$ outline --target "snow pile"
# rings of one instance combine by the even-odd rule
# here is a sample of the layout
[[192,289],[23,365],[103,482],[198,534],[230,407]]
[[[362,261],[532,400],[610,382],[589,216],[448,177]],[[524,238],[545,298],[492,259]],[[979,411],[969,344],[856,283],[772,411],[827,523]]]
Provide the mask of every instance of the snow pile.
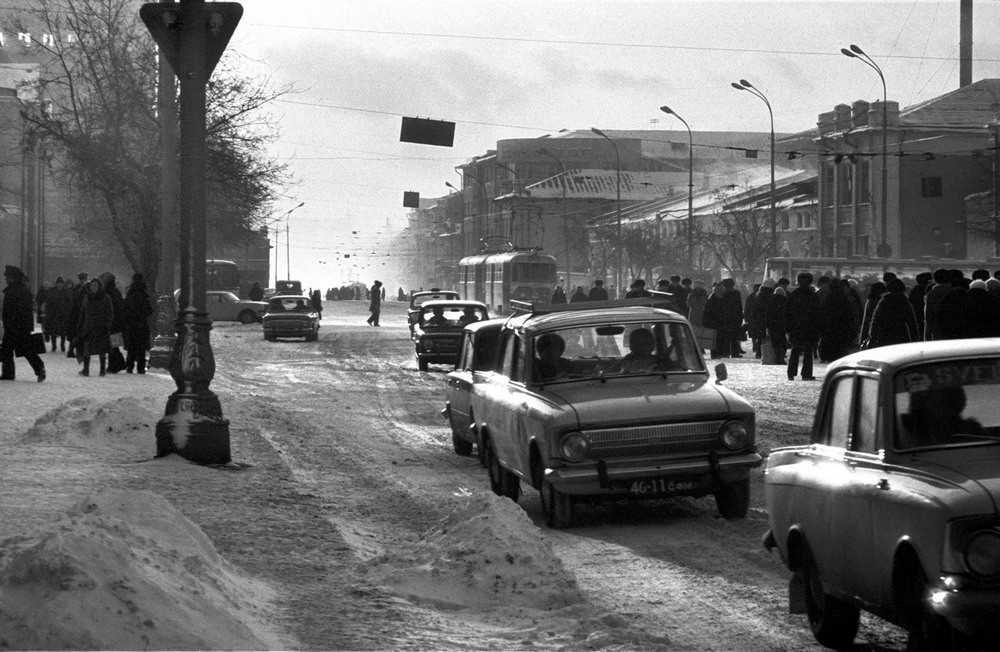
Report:
[[[0,541],[0,649],[270,649],[288,647],[263,627],[273,592],[265,585],[245,577],[221,557],[205,534],[164,499],[149,491],[108,491],[83,500],[55,522],[27,536],[16,536]],[[101,424],[97,416],[91,423]]]
[[442,608],[487,608],[514,602],[523,607],[550,610],[584,602],[584,597],[573,574],[565,568],[549,542],[517,504],[484,491],[464,500],[456,509],[415,542],[402,550],[386,553],[368,562],[369,577],[382,584],[387,591],[412,601],[426,603]]
[[145,398],[123,397],[102,404],[85,397],[79,397],[51,409],[36,420],[34,424],[24,435],[25,444],[55,444],[101,449],[120,459],[151,459],[155,454],[155,437],[153,429],[163,413],[163,398]]

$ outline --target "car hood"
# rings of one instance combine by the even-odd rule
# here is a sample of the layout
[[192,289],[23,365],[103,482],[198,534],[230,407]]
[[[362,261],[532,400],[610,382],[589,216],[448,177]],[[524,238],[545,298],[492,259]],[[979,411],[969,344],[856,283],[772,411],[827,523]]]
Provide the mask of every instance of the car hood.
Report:
[[595,380],[548,385],[545,392],[557,401],[576,411],[580,427],[598,427],[623,424],[623,416],[629,421],[639,423],[659,420],[682,421],[690,419],[702,419],[716,415],[722,416],[752,414],[754,410],[746,401],[730,390],[703,377],[690,378],[650,376],[645,377],[612,378],[604,382]]
[[975,512],[981,512],[985,509],[990,509],[994,512],[1000,511],[998,504],[1000,497],[1000,455],[996,446],[985,451],[981,448],[971,448],[940,455],[937,459],[925,461],[916,467],[922,470],[931,473],[961,488],[969,501],[978,505],[971,510]]

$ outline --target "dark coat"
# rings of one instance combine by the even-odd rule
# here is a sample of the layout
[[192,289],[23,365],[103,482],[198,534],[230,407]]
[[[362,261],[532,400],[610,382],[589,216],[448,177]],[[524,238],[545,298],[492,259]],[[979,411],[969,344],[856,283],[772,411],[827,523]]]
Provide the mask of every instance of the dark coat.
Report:
[[24,282],[16,281],[7,286],[4,290],[4,298],[2,312],[2,321],[5,337],[21,338],[30,334],[34,328],[34,307],[33,294]]
[[114,316],[113,301],[102,289],[95,294],[87,293],[82,305],[80,322],[77,336],[83,344],[83,355],[88,356],[108,353],[110,349],[110,337]]
[[775,347],[782,351],[787,347],[787,296],[774,292],[767,303],[765,311],[765,317],[767,332],[768,336]]
[[987,290],[979,288],[971,288],[968,292],[968,318],[967,337],[991,337],[1000,336],[1000,297],[991,295]]
[[707,290],[701,287],[694,287],[687,297],[688,311],[686,315],[690,322],[694,326],[703,326],[704,311],[707,304],[708,298]]
[[561,287],[557,287],[553,293],[550,302],[552,304],[563,304],[567,303],[567,298],[564,291]]
[[64,336],[67,334],[69,317],[74,297],[72,290],[64,287],[54,287],[48,294],[48,298],[46,304],[46,330],[51,329],[51,333],[60,336]]
[[887,292],[879,301],[871,321],[869,347],[882,346],[891,344],[911,342],[920,340],[914,315],[910,304],[905,294],[901,292]]
[[570,303],[581,302],[589,300],[587,296],[583,291],[582,287],[578,287],[574,293],[570,298]]
[[149,317],[154,313],[145,284],[141,281],[134,281],[130,286],[123,301],[123,334],[124,348],[131,352],[147,351],[150,347],[150,332]]
[[768,305],[773,296],[773,288],[768,286],[763,286],[753,295],[751,295],[752,299],[748,298],[747,303],[748,308],[745,312],[745,318],[748,329],[748,334],[751,338],[758,339],[762,339],[766,336],[767,328],[767,322],[766,317]]
[[704,327],[718,330],[726,328],[724,298],[718,294],[714,292],[708,296],[702,316],[702,323]]
[[743,301],[739,291],[734,288],[725,291],[722,296],[723,306],[723,311],[724,329],[735,331],[739,330],[743,324]]
[[938,323],[937,327],[938,339],[956,339],[968,337],[969,314],[970,310],[969,291],[965,288],[953,288],[940,301],[937,305],[936,316]]
[[115,278],[112,274],[102,275],[106,280],[104,282],[104,291],[111,300],[113,312],[111,328],[111,333],[119,333],[123,332],[124,324],[124,299],[120,291],[117,287]]
[[66,328],[66,337],[72,339],[78,335],[82,314],[82,306],[86,296],[86,284],[82,283],[73,287],[70,296],[70,305]]
[[821,304],[821,321],[820,338],[818,350],[820,360],[830,362],[850,353],[856,345],[859,327],[859,320],[855,309],[843,288],[831,288],[828,292],[825,299]]
[[593,301],[601,301],[608,300],[609,296],[607,290],[602,286],[595,286],[590,289],[588,296],[588,300]]
[[821,318],[820,301],[812,287],[800,287],[791,292],[787,298],[786,313],[786,328],[791,344],[813,345],[818,342],[820,334]]

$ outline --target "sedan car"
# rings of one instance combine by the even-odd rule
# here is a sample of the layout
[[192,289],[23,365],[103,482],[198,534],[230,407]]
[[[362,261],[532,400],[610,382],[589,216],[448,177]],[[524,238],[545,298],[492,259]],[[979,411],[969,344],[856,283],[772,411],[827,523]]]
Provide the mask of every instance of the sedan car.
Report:
[[857,633],[860,609],[870,612],[910,631],[910,649],[947,650],[994,646],[1000,638],[1000,621],[996,618],[1000,595],[1000,338],[923,342],[869,349],[842,358],[829,366],[818,403],[809,444],[772,450],[766,465],[765,491],[770,524],[764,546],[777,550],[792,574],[789,590],[791,611],[806,614],[816,640],[830,648],[848,648]]
[[477,374],[496,371],[498,361],[499,335],[505,319],[494,319],[472,323],[463,329],[459,360],[454,370],[446,376],[446,402],[441,414],[448,420],[452,433],[453,448],[456,454],[464,456],[471,455],[474,444],[478,451],[480,461],[485,463],[484,449],[478,437],[478,430],[475,425],[475,413],[472,407],[472,394],[476,387]]
[[716,367],[718,381],[712,383],[688,321],[677,313],[659,308],[623,305],[595,310],[582,303],[559,306],[541,306],[507,319],[500,332],[497,369],[473,374],[471,404],[493,491],[517,501],[522,481],[539,491],[547,526],[570,527],[578,503],[606,499],[641,499],[713,495],[723,518],[743,518],[748,511],[750,496],[749,471],[763,463],[755,445],[755,411],[744,399],[720,384],[725,377],[725,365]]
[[[221,321],[238,321],[244,324],[250,324],[260,321],[267,306],[266,302],[240,299],[236,294],[228,291],[220,291],[210,290],[205,292],[208,318],[214,322]],[[175,299],[179,299],[180,290],[175,290]]]
[[462,339],[463,328],[471,323],[488,319],[489,315],[485,304],[477,301],[453,300],[435,300],[422,303],[413,326],[413,339],[419,371],[428,371],[428,364],[446,364],[452,367],[457,363]]
[[307,341],[317,341],[320,324],[320,314],[313,309],[311,301],[305,295],[277,295],[270,298],[267,305],[267,310],[262,319],[264,338],[269,341],[273,341],[280,337],[302,337]]
[[412,336],[415,325],[419,319],[420,315],[420,306],[427,301],[456,300],[460,298],[459,292],[452,290],[442,290],[438,288],[432,288],[431,290],[425,291],[417,291],[412,293],[407,311],[407,317],[410,330]]

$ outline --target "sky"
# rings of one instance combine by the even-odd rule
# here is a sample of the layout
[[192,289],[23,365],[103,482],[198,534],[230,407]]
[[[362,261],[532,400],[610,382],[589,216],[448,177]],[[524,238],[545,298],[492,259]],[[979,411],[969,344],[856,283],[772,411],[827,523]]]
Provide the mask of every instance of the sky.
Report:
[[[814,129],[818,115],[842,103],[882,99],[882,86],[876,71],[841,54],[840,49],[856,43],[881,66],[890,99],[905,107],[957,89],[959,81],[959,1],[734,0],[720,1],[534,0],[530,1],[342,0],[242,0],[244,14],[226,52],[249,70],[291,90],[270,106],[280,134],[270,154],[288,164],[293,180],[274,207],[279,226],[278,274],[302,280],[305,286],[326,288],[351,281],[395,280],[387,240],[405,225],[404,190],[432,199],[449,193],[446,182],[462,187],[455,167],[496,147],[497,140],[555,135],[561,130],[683,130],[683,124],[658,109],[667,104],[696,131],[768,131],[770,123],[765,103],[730,84],[744,78],[769,97],[777,133]],[[974,0],[973,80],[1000,76],[1000,36],[996,36],[1000,1]],[[456,122],[455,146],[449,148],[398,142],[403,115]]]

